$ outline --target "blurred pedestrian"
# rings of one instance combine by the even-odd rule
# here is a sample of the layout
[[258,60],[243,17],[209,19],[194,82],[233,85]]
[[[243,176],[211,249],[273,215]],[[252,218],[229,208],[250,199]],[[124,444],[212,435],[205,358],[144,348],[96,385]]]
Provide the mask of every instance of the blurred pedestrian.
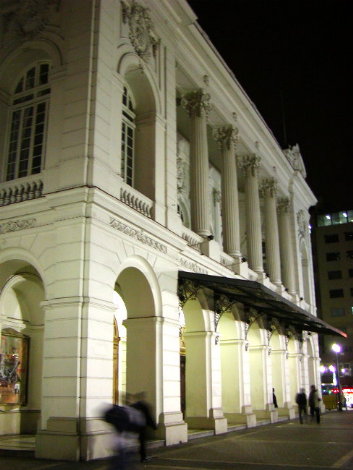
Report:
[[300,392],[297,393],[296,398],[296,402],[298,406],[299,420],[302,425],[303,423],[303,416],[307,417],[307,399],[304,388],[300,388]]
[[158,429],[152,415],[149,404],[146,401],[146,392],[141,392],[137,394],[136,393],[135,397],[137,401],[130,406],[138,410],[143,414],[144,418],[145,425],[140,428],[138,436],[140,445],[139,447],[140,459],[142,463],[148,460],[146,448],[147,432],[147,428],[149,427],[154,430]]
[[134,468],[134,461],[136,460],[137,446],[137,438],[141,429],[145,427],[145,417],[141,411],[131,406],[125,405],[112,405],[105,411],[104,416],[105,421],[112,425],[116,432],[114,439],[114,454],[111,460],[111,470],[126,470]]
[[309,395],[309,400],[310,414],[312,419],[312,421],[316,415],[316,421],[319,425],[320,421],[320,403],[321,399],[318,394],[318,390],[316,389],[315,385],[311,385],[311,389]]

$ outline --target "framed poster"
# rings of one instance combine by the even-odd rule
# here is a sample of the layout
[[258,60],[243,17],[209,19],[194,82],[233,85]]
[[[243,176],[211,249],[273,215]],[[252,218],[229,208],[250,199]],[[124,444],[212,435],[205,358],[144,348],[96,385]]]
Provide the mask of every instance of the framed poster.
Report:
[[0,404],[15,405],[24,405],[27,400],[28,355],[29,353],[29,337],[10,329],[3,329],[1,336],[0,359]]

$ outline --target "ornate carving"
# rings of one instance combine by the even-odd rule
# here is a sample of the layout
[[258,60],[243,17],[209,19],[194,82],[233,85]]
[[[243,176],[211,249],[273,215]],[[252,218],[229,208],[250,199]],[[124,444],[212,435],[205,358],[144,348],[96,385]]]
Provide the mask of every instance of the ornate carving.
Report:
[[246,172],[250,169],[252,176],[255,176],[257,171],[260,166],[261,157],[256,154],[249,154],[251,155],[246,155],[241,158],[238,159],[238,164],[241,169],[245,172]]
[[226,148],[230,150],[233,144],[234,149],[238,141],[238,135],[239,131],[237,127],[231,126],[221,126],[223,127],[218,127],[214,129],[213,135],[215,140],[219,143],[220,148]]
[[300,172],[305,179],[307,177],[306,172],[302,156],[301,157],[300,149],[298,144],[295,145],[285,150],[283,150],[283,152],[294,170]]
[[187,280],[180,283],[179,282],[178,289],[179,303],[181,307],[182,308],[188,300],[196,300],[198,292],[201,288],[200,288],[199,284],[189,280]]
[[179,157],[177,157],[177,190],[178,194],[182,193],[185,187],[185,174],[186,172],[185,163],[183,159]]
[[271,197],[276,197],[278,190],[278,184],[275,178],[266,178],[262,180],[260,188],[260,192],[262,196],[266,196],[267,195]]
[[182,98],[181,102],[182,106],[186,109],[190,116],[194,116],[201,117],[204,112],[206,118],[213,107],[210,103],[210,94],[205,92],[202,88],[185,94]]
[[220,296],[215,296],[214,316],[215,326],[215,330],[217,331],[218,324],[220,319],[224,312],[231,311],[233,306],[236,302],[225,295],[218,295]]
[[195,263],[183,258],[179,258],[179,263],[186,268],[194,272],[204,274],[208,274],[208,271],[205,269],[200,267],[199,264]]
[[35,225],[36,221],[35,217],[30,219],[25,219],[12,221],[0,224],[0,234],[11,232],[18,231],[25,229],[31,228]]
[[279,213],[288,212],[289,212],[290,206],[290,202],[289,198],[286,197],[278,199],[278,204],[277,208]]
[[165,254],[167,253],[167,246],[155,240],[144,233],[142,229],[138,230],[127,225],[111,217],[110,220],[110,226],[115,229],[120,231],[129,236],[134,238],[143,243]]
[[303,238],[306,238],[309,232],[309,224],[306,216],[304,210],[299,210],[297,214],[297,219],[299,236]]
[[14,1],[10,4],[7,12],[4,16],[4,33],[3,42],[5,46],[7,45],[17,38],[21,38],[26,40],[30,40],[44,30],[49,21],[50,12],[53,7],[59,8],[60,0],[21,0],[19,1]]
[[152,23],[149,13],[150,10],[137,3],[133,0],[133,1],[130,7],[126,2],[122,2],[123,14],[123,23],[129,23],[129,36],[131,43],[137,54],[145,60],[147,60],[151,55],[151,49],[154,56],[155,55],[158,42],[157,38],[153,30]]

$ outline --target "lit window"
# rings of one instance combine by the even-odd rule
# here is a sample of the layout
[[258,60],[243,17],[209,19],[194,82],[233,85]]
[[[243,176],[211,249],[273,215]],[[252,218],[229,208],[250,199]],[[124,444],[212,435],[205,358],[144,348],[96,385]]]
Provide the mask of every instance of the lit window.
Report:
[[41,172],[43,162],[46,130],[50,90],[48,86],[49,80],[49,63],[38,63],[27,71],[16,84],[12,102],[7,164],[6,171],[6,179],[7,181]]
[[128,185],[133,186],[134,180],[134,163],[135,141],[135,116],[132,98],[126,86],[124,90],[122,101],[123,106],[122,117],[121,153],[121,175],[123,179]]

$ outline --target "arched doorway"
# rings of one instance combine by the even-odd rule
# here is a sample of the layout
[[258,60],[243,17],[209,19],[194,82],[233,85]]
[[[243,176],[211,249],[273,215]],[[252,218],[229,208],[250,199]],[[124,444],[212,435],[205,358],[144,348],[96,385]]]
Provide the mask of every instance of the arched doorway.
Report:
[[247,337],[249,342],[249,353],[250,381],[251,403],[253,410],[257,416],[261,417],[263,411],[265,411],[268,399],[267,394],[267,370],[266,353],[267,349],[263,330],[255,320],[250,326]]
[[[121,326],[126,329],[126,338],[120,340],[119,356],[119,366],[120,394],[126,393],[133,394],[145,392],[147,400],[155,407],[157,398],[160,396],[157,387],[158,375],[157,354],[162,338],[158,331],[159,323],[156,314],[155,302],[150,283],[142,271],[134,267],[127,267],[118,276],[116,288],[123,303],[120,308],[122,314],[124,308],[126,312],[121,315]],[[121,328],[118,321],[119,333]]]
[[43,363],[43,346],[44,314],[42,303],[45,298],[44,287],[38,272],[31,266],[20,261],[13,261],[1,264],[0,292],[1,337],[0,374],[0,408],[2,412],[0,416],[0,424],[2,420],[4,425],[0,425],[0,432],[8,434],[18,434],[23,433],[36,434],[41,410]]
[[242,352],[243,342],[240,331],[240,322],[237,322],[232,312],[225,312],[222,315],[218,324],[218,330],[220,334],[221,366],[222,388],[222,403],[224,414],[230,424],[236,423],[246,419],[241,417],[244,397],[243,368]]

